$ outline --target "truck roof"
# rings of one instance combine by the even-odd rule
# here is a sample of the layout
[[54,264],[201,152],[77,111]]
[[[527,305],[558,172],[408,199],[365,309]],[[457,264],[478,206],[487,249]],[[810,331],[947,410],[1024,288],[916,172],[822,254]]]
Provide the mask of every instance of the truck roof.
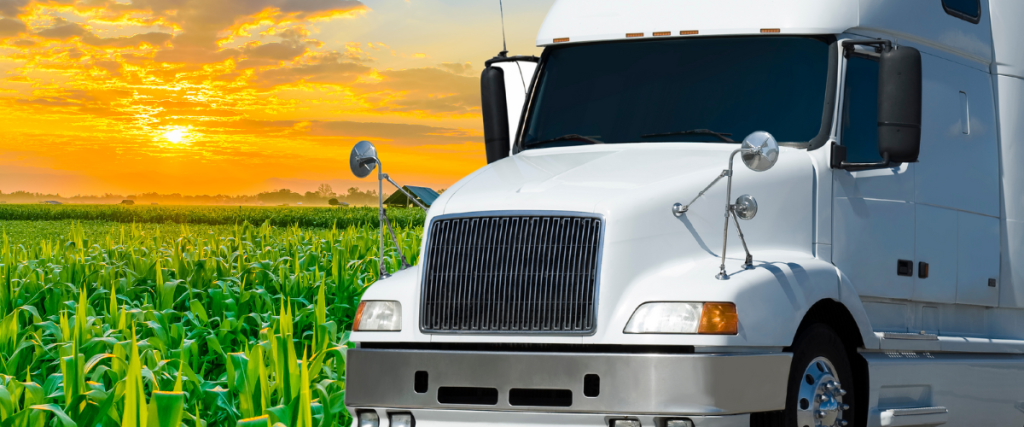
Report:
[[[871,35],[884,34],[934,47],[993,68],[993,72],[1024,76],[1024,52],[1017,44],[1024,39],[1024,27],[1017,25],[1024,16],[1024,0],[981,0],[981,18],[976,24],[947,13],[942,1],[933,0],[772,0],[633,0],[629,2],[618,0],[557,0],[550,10],[538,33],[537,46],[547,46],[556,44],[664,37],[690,37],[736,35],[767,35],[790,34],[805,35],[836,34],[859,31]],[[993,37],[993,24],[998,32]]]

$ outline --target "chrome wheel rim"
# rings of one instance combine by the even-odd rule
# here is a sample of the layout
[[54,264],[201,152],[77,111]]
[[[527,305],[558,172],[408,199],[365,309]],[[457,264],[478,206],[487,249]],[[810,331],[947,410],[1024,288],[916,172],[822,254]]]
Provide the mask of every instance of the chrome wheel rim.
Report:
[[835,366],[826,357],[817,357],[809,363],[800,379],[800,387],[796,399],[797,419],[799,427],[843,427],[848,424],[844,419],[844,411],[849,411],[850,407],[842,401],[846,391],[842,389]]

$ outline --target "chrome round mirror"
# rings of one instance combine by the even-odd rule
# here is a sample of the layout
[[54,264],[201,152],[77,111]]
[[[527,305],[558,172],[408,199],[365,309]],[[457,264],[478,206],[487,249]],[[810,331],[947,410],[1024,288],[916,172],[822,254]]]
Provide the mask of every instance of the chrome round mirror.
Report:
[[368,141],[360,141],[353,149],[350,156],[350,167],[353,174],[359,178],[364,178],[370,174],[376,167],[377,159],[377,154],[374,145]]
[[736,199],[734,210],[738,218],[744,220],[752,220],[756,215],[758,208],[756,200],[751,195],[743,195]]
[[745,138],[742,144],[742,149],[741,156],[744,163],[748,168],[754,171],[761,172],[766,171],[772,168],[778,160],[779,152],[779,147],[777,142],[773,136],[769,133],[764,131],[755,131]]

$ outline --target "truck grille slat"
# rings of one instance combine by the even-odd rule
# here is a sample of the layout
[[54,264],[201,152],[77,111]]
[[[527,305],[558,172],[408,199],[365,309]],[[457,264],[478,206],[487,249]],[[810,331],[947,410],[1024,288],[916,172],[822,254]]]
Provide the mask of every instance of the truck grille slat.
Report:
[[597,287],[597,266],[601,240],[602,220],[594,217],[563,215],[511,215],[450,218],[436,218],[431,225],[427,243],[422,294],[421,328],[426,332],[527,333],[588,333],[594,331]]

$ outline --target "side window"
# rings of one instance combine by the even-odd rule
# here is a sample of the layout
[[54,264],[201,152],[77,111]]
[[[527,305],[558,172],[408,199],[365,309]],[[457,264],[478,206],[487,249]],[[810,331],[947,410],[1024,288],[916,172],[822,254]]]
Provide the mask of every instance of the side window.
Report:
[[980,0],[942,0],[943,8],[948,14],[975,24],[980,23],[981,11],[981,7]]
[[847,146],[847,161],[853,163],[869,163],[883,161],[878,151],[878,127],[877,123],[879,72],[879,64],[877,59],[857,55],[849,57],[845,84],[842,123],[842,145]]

